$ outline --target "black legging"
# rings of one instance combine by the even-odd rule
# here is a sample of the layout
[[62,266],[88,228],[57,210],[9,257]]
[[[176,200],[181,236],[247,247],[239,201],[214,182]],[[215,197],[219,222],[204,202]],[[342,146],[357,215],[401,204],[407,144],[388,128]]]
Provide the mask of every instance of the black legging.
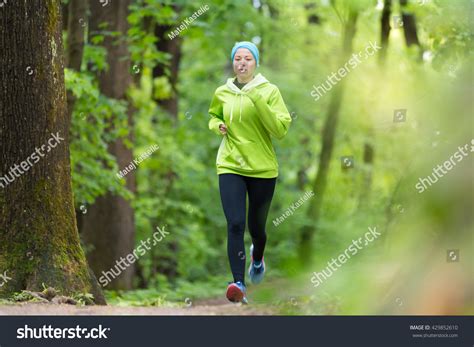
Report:
[[243,176],[235,174],[219,174],[219,185],[222,205],[227,222],[228,237],[227,246],[228,256],[231,269],[235,282],[240,281],[245,284],[245,255],[244,236],[246,217],[246,194],[248,191],[249,201],[248,225],[254,247],[253,256],[255,261],[261,261],[264,252],[266,241],[265,225],[276,183],[276,178],[258,178]]

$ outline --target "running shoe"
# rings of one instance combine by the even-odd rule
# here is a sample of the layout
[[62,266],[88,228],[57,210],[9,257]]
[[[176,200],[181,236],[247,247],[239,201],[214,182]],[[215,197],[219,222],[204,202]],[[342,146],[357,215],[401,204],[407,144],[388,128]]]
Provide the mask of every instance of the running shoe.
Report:
[[254,247],[252,243],[250,250],[251,260],[248,272],[250,277],[251,282],[254,284],[258,284],[263,280],[265,271],[265,263],[263,258],[259,265],[256,266],[256,265],[253,259],[253,251]]
[[246,296],[246,288],[244,284],[240,281],[236,282],[233,282],[228,285],[226,293],[226,296],[228,300],[235,303],[242,302],[243,304],[247,304],[248,302]]

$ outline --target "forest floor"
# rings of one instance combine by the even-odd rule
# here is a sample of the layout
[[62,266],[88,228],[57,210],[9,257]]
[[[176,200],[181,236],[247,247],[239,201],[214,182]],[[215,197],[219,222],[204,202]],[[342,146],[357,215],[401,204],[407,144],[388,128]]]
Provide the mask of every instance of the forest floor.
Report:
[[63,304],[33,303],[27,303],[0,305],[0,315],[268,315],[275,314],[271,307],[265,306],[260,304],[250,305],[234,304],[230,303],[224,298],[217,298],[193,302],[183,307],[129,306],[82,306]]

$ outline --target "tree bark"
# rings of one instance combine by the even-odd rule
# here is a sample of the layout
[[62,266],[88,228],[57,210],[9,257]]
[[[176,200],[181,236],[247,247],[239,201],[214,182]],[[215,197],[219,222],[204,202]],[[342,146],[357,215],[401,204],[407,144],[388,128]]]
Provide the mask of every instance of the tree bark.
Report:
[[385,59],[388,47],[390,31],[391,31],[390,21],[391,15],[391,6],[392,4],[391,0],[384,0],[384,5],[381,18],[381,49],[379,55],[379,64],[383,65],[385,63]]
[[[171,57],[168,65],[158,64],[153,68],[152,74],[153,79],[168,75],[169,82],[171,86],[171,96],[163,100],[153,100],[170,115],[174,125],[177,125],[178,115],[178,93],[177,86],[179,75],[179,70],[181,59],[182,38],[179,36],[171,40],[166,33],[175,27],[175,25],[163,25],[155,22],[154,30],[154,34],[157,39],[156,45],[156,49],[161,52],[169,53]],[[158,273],[165,274],[168,278],[172,278],[176,276],[178,263],[175,261],[162,261],[161,257],[154,252],[152,254],[152,262],[157,265],[152,267],[152,278]],[[174,183],[178,176],[174,169],[173,162],[161,179],[165,187],[165,196],[171,193],[173,188]],[[177,241],[169,241],[166,245],[174,254],[178,249]],[[178,15],[181,10],[181,7],[174,5],[173,8]],[[155,119],[152,120],[155,124]]]
[[[116,266],[116,261],[132,252],[134,248],[135,227],[134,222],[134,212],[129,202],[123,198],[108,192],[105,196],[99,197],[83,216],[81,232],[86,243],[92,245],[93,249],[87,254],[90,265],[99,278],[103,271],[107,271]],[[107,56],[108,70],[99,74],[99,86],[102,93],[110,98],[126,100],[126,92],[132,81],[130,70],[130,58],[126,41],[105,35],[103,46],[107,49]],[[129,27],[127,17],[129,10],[130,0],[110,2],[105,9],[98,1],[91,2],[90,34],[99,33],[101,23],[107,23],[105,30],[119,32],[125,36]],[[133,159],[132,150],[126,147],[122,139],[116,141],[109,146],[109,152],[116,157],[120,169],[126,167]],[[131,265],[124,269],[110,284],[108,288],[119,289],[132,289],[132,281],[135,268]],[[135,191],[135,175],[132,171],[125,176],[127,188],[133,192]],[[133,142],[133,130],[132,113],[129,108],[129,117],[128,121],[130,130],[129,141]]]
[[409,0],[400,0],[400,5],[402,13],[402,19],[404,31],[405,38],[407,46],[416,45],[420,45],[418,38],[416,24],[416,20],[414,14],[410,13],[406,11],[406,6]]
[[10,1],[1,8],[0,23],[0,101],[0,214],[0,270],[11,278],[0,287],[0,297],[8,297],[13,293],[24,289],[38,291],[43,289],[42,284],[56,288],[64,295],[71,295],[77,292],[89,292],[94,295],[96,303],[106,304],[100,288],[90,272],[80,243],[74,211],[69,153],[69,130],[70,122],[67,116],[66,94],[64,82],[64,63],[61,30],[60,0],[31,0],[26,1]]
[[[66,66],[70,69],[80,71],[81,69],[83,54],[85,39],[85,27],[88,19],[86,19],[88,6],[88,0],[71,0],[63,12],[63,18],[67,21],[67,33]],[[76,100],[72,92],[68,90],[67,93],[68,119],[72,120],[72,114],[74,109],[74,105]],[[76,209],[76,214],[78,229],[81,230],[82,220],[82,213]],[[68,16],[64,18],[64,14]]]
[[[322,205],[327,182],[330,162],[334,145],[334,141],[344,89],[345,83],[344,79],[334,86],[334,90],[331,98],[328,112],[323,129],[322,138],[322,146],[319,165],[317,174],[313,184],[313,190],[316,196],[311,200],[307,211],[307,215],[314,220],[313,225],[307,225],[302,228],[301,235],[299,242],[299,256],[303,264],[308,264],[312,251],[312,242],[317,229],[317,223],[319,222]],[[351,10],[348,15],[348,19],[345,25],[343,44],[342,64],[347,61],[352,52],[352,44],[355,33],[358,13]]]
[[88,0],[70,0],[68,7],[68,23],[67,28],[68,34],[67,39],[66,66],[80,72],[83,55],[84,45],[85,26],[87,22],[86,18],[88,6]]

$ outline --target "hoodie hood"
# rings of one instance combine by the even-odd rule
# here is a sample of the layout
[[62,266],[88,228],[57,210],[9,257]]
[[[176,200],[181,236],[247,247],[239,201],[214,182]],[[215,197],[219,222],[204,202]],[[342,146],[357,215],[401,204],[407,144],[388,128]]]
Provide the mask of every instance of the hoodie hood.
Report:
[[249,82],[242,88],[242,90],[237,87],[234,83],[233,80],[234,82],[235,77],[227,79],[226,85],[231,91],[237,94],[245,94],[244,92],[248,91],[253,88],[265,83],[269,83],[269,81],[260,73],[259,73]]
[[233,81],[234,81],[235,77],[227,79],[226,85],[229,90],[234,93],[234,98],[232,103],[229,126],[232,122],[233,116],[233,112],[235,104],[236,99],[239,98],[240,100],[240,111],[239,122],[241,122],[242,110],[242,99],[246,94],[251,89],[261,85],[269,82],[260,72],[249,82],[241,89],[236,86]]

